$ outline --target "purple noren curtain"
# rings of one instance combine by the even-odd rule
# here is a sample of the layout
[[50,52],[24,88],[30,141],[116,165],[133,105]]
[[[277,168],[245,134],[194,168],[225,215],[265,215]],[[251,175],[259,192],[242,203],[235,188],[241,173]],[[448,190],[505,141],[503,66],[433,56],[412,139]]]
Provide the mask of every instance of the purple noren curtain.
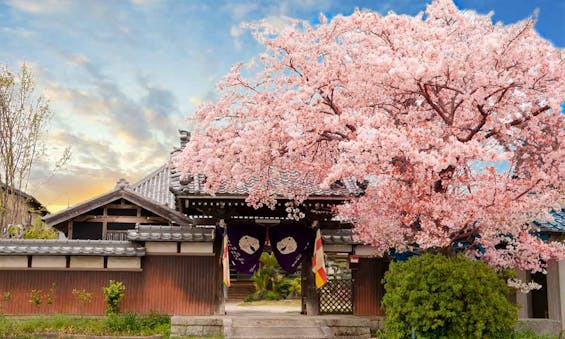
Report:
[[238,272],[246,274],[252,274],[258,269],[260,257],[264,247],[266,236],[266,228],[259,225],[250,224],[246,225],[234,225],[227,228],[229,247],[229,253],[230,267],[235,268]]
[[309,255],[309,250],[313,242],[315,234],[314,230],[298,224],[280,224],[269,227],[269,237],[272,250],[280,266],[289,273],[294,273],[306,255]]

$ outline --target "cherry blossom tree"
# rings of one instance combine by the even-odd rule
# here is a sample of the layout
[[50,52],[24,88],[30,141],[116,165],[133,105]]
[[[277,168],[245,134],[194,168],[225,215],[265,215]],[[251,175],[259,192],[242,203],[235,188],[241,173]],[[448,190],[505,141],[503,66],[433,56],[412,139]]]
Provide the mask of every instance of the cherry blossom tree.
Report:
[[[181,173],[203,173],[207,175],[206,188],[212,193],[222,185],[237,187],[245,184],[252,187],[247,202],[255,206],[273,205],[277,198],[294,199],[298,204],[309,196],[299,182],[314,181],[323,187],[354,177],[364,189],[364,193],[353,197],[336,212],[354,221],[357,237],[382,254],[393,248],[399,251],[440,249],[449,254],[462,247],[469,255],[481,257],[495,267],[514,267],[535,271],[543,269],[548,262],[564,257],[564,246],[559,242],[544,242],[533,234],[532,220],[547,220],[551,209],[560,209],[565,197],[564,116],[560,105],[565,101],[565,52],[540,37],[534,29],[535,16],[511,25],[493,24],[490,16],[458,10],[451,0],[436,0],[416,17],[391,13],[385,16],[369,11],[357,11],[348,17],[338,16],[329,22],[323,15],[315,28],[299,22],[278,32],[263,24],[252,27],[256,37],[267,49],[249,70],[242,64],[235,66],[219,85],[220,95],[216,102],[202,105],[197,114],[198,123],[190,143],[174,161]],[[284,170],[298,173],[301,180],[273,185]]]

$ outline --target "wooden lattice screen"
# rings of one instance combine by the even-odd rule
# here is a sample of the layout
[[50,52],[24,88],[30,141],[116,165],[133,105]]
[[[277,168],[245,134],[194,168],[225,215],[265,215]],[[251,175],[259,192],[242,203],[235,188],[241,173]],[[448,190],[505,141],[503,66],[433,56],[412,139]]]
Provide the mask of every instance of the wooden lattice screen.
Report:
[[320,305],[320,312],[323,314],[353,314],[352,279],[333,279],[328,281],[319,291]]

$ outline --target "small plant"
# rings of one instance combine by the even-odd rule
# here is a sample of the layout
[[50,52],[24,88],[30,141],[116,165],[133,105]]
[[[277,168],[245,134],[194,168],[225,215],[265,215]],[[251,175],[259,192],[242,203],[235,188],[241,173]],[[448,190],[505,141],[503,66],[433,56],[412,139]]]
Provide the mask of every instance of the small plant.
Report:
[[12,296],[11,292],[5,292],[2,296],[0,306],[0,313],[2,313],[4,312],[4,308],[6,304],[7,304],[10,300],[11,302]]
[[125,286],[122,282],[118,281],[110,280],[109,285],[103,288],[103,291],[107,308],[105,313],[109,315],[112,314],[118,314],[120,310],[120,304],[125,295],[125,290],[126,290]]
[[139,331],[141,327],[141,323],[139,318],[136,314],[132,313],[127,313],[120,315],[116,313],[110,313],[106,319],[106,326],[110,329],[117,332],[121,332],[130,333]]
[[73,289],[72,294],[75,299],[80,304],[83,309],[92,303],[92,293],[88,292],[84,289],[76,290],[78,289]]
[[142,334],[159,333],[166,333],[170,328],[170,317],[153,311],[145,315],[139,315],[134,313],[116,314],[109,314],[105,320],[106,327],[115,333],[132,334],[138,333]]
[[264,252],[260,258],[260,267],[253,275],[251,279],[254,283],[256,291],[255,293],[246,297],[245,301],[272,300],[278,300],[300,296],[301,290],[300,277],[295,275],[290,275],[284,272],[279,265],[274,255]]
[[32,289],[30,293],[30,298],[29,302],[33,304],[34,306],[38,307],[42,304],[43,298],[43,292],[42,290]]
[[54,282],[53,282],[47,294],[45,295],[46,303],[49,305],[53,304],[55,300],[56,287],[56,283]]
[[78,289],[73,289],[72,294],[75,299],[82,305],[89,305],[92,301],[92,293],[88,292],[87,291],[83,289],[77,290]]

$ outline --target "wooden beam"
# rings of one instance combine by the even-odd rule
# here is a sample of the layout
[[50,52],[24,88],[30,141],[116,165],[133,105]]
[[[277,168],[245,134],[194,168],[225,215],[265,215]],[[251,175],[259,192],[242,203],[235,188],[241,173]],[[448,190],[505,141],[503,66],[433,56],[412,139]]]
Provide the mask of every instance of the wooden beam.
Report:
[[73,239],[73,221],[68,221],[69,226],[68,227],[68,239]]
[[109,204],[104,206],[104,207],[110,209],[137,209],[138,207],[137,205],[129,204]]
[[[103,220],[102,223],[102,239],[105,240],[107,236],[107,220]],[[103,217],[107,217],[108,216],[107,211],[107,207],[104,207],[103,210]]]
[[80,222],[102,222],[133,223],[146,223],[165,224],[169,224],[169,221],[167,219],[160,217],[147,217],[125,216],[106,216],[86,215],[82,215],[73,219],[73,221]]

